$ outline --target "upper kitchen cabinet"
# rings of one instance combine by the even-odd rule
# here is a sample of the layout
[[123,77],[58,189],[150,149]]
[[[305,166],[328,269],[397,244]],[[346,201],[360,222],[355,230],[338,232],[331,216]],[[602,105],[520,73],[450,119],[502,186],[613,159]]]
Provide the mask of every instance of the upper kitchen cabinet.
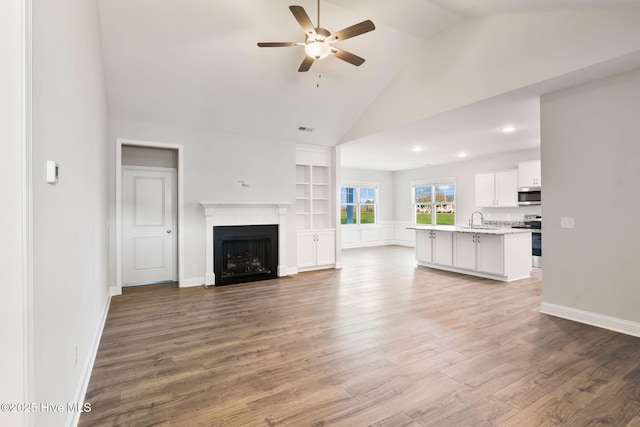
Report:
[[477,207],[518,207],[518,170],[513,170],[503,171],[476,175],[476,203]]
[[539,159],[535,161],[531,161],[519,163],[518,168],[518,173],[519,187],[523,188],[536,187],[541,187],[541,163]]

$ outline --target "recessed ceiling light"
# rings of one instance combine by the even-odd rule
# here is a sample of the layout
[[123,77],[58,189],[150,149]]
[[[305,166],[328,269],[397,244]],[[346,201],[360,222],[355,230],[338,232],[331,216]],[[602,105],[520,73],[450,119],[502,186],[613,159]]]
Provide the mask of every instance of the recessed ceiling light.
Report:
[[413,151],[416,152],[420,152],[422,151],[422,147],[418,146],[417,146],[413,148]]
[[502,132],[505,133],[510,133],[514,131],[515,129],[515,127],[511,126],[505,126],[502,128]]
[[463,158],[467,156],[467,154],[463,152],[460,152],[458,155],[459,158]]

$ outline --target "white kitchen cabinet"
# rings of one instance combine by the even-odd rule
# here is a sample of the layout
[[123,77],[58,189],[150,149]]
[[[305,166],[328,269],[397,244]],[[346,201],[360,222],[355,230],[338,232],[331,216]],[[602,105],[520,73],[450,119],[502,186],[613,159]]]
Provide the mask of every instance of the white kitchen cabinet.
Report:
[[519,163],[518,168],[518,175],[519,187],[524,187],[528,188],[533,187],[541,187],[541,163],[539,160]]
[[503,235],[498,235],[474,233],[455,233],[454,266],[460,268],[498,275],[504,274],[504,254],[503,243],[504,239]]
[[453,233],[446,231],[434,231],[434,235],[432,239],[433,249],[433,261],[435,264],[446,265],[452,265],[453,261]]
[[530,277],[531,265],[531,230],[511,229],[485,230],[481,229],[473,230],[467,227],[457,226],[418,226],[410,227],[416,230],[416,259],[417,265],[503,281],[511,281]]
[[308,270],[318,268],[334,267],[335,261],[335,230],[320,230],[318,231],[310,231],[298,232],[297,237],[297,263],[298,269]]
[[491,173],[486,174],[476,175],[476,205],[479,207],[490,207],[495,206],[495,174]]
[[453,266],[464,269],[475,270],[476,268],[477,251],[475,233],[455,233],[454,238],[454,255]]
[[482,174],[476,175],[476,205],[479,207],[518,207],[518,170],[508,170],[499,172]]
[[448,231],[422,230],[418,230],[416,234],[416,260],[419,262],[432,263],[451,266],[453,263],[453,233]]
[[504,249],[503,247],[504,237],[499,235],[483,234],[476,234],[477,262],[477,270],[482,272],[501,275],[504,274]]
[[416,260],[419,262],[425,262],[429,263],[432,262],[432,244],[431,240],[432,230],[416,230],[416,241],[415,245],[416,255]]

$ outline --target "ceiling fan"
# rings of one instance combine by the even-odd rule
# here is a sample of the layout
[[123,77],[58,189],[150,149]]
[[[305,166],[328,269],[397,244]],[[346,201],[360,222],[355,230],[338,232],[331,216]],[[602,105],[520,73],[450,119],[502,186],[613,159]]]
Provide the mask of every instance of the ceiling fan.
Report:
[[319,60],[324,58],[331,54],[338,58],[343,60],[356,66],[359,66],[366,61],[359,56],[333,46],[333,43],[360,35],[375,29],[375,26],[371,20],[367,20],[341,30],[333,34],[320,26],[320,0],[318,0],[318,25],[315,27],[303,7],[294,5],[288,6],[296,20],[305,32],[305,42],[261,42],[257,43],[259,47],[304,47],[307,55],[297,71],[304,72],[308,71],[315,60]]

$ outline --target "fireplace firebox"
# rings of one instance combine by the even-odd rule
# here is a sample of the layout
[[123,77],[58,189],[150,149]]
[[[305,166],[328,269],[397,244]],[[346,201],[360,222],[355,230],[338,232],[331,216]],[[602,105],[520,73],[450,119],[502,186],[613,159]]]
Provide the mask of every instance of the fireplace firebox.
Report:
[[278,225],[247,225],[243,226],[214,226],[214,263],[215,285],[218,286],[277,278],[278,256]]

